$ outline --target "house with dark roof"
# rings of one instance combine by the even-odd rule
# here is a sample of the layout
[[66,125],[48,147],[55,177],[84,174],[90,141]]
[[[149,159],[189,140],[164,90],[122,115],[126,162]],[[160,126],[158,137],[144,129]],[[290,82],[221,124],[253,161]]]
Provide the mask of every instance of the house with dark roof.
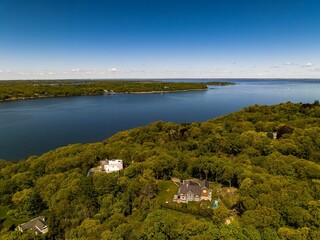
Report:
[[183,182],[175,182],[179,187],[179,189],[177,195],[174,195],[173,201],[179,203],[187,203],[191,201],[196,201],[207,200],[211,201],[212,197],[212,192],[209,186],[209,182],[207,180],[203,180],[199,183],[194,181],[188,180],[183,180]]
[[35,234],[38,235],[44,234],[48,232],[48,227],[46,223],[45,218],[44,216],[40,216],[38,217],[33,219],[28,222],[21,224],[16,227],[16,230],[21,231],[19,232],[34,231]]

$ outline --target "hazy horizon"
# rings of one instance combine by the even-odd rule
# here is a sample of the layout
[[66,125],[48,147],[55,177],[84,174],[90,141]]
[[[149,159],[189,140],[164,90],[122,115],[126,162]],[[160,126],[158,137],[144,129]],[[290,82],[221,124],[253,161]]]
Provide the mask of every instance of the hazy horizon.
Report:
[[301,81],[308,80],[312,81],[317,80],[315,81],[320,81],[320,77],[318,78],[267,78],[263,78],[259,77],[255,78],[256,77],[246,78],[237,78],[233,77],[227,78],[207,78],[201,77],[203,78],[195,77],[185,77],[177,78],[169,77],[157,78],[149,77],[145,77],[143,78],[55,78],[57,79],[52,78],[48,78],[28,79],[0,79],[0,81],[42,81],[40,80],[47,81],[64,81],[62,80],[71,81],[75,80],[74,81],[78,80],[83,81],[104,81],[102,80],[109,81],[124,81],[129,80],[127,81],[144,80],[160,80],[158,81],[165,80],[187,80],[185,81],[192,80],[205,80],[222,81],[227,80],[225,81],[232,80],[281,80],[294,80]]

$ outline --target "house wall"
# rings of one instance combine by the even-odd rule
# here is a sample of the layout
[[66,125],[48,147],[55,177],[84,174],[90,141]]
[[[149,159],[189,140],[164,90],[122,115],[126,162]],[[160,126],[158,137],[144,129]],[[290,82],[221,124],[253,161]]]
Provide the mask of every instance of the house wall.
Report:
[[119,171],[123,169],[123,165],[122,160],[109,160],[111,161],[105,160],[107,161],[102,161],[102,166],[104,171],[109,172]]
[[203,193],[203,190],[201,193],[201,200],[210,200],[211,202],[212,198],[212,191],[210,190],[208,190],[207,193]]
[[201,192],[201,196],[206,197],[210,196],[209,195],[209,190],[206,188],[202,188]]
[[106,172],[118,171],[122,169],[122,165],[105,165],[104,168]]
[[187,194],[187,201],[194,201],[194,195],[192,194],[188,195],[190,194]]
[[47,233],[49,229],[46,227],[41,230],[42,234],[43,234]]
[[200,201],[200,197],[199,196],[195,196],[193,201]]

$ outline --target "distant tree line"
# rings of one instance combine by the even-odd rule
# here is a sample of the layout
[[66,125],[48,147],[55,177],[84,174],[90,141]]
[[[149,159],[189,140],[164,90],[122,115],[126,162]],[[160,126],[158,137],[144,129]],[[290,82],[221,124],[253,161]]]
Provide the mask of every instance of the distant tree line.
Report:
[[205,83],[187,82],[171,82],[149,81],[108,81],[86,80],[31,80],[29,81],[0,81],[0,101],[41,98],[56,97],[81,96],[84,95],[97,95],[117,93],[126,93],[149,92],[166,92],[175,91],[198,90],[203,90],[207,89],[207,85],[227,85],[233,83],[227,82],[209,82]]

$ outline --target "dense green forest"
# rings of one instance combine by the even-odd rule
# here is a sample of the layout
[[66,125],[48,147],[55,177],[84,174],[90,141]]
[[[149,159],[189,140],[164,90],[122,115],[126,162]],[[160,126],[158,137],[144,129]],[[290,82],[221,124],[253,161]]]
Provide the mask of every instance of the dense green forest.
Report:
[[[320,239],[320,107],[317,100],[314,104],[294,104],[290,102],[272,106],[255,105],[225,116],[204,122],[177,124],[158,121],[147,126],[118,133],[102,142],[89,144],[74,144],[54,150],[40,156],[32,156],[28,159],[17,163],[0,161],[0,239],[159,239],[191,239],[195,240],[212,239],[254,239],[258,240],[285,239],[293,240]],[[208,179],[213,192],[213,200],[217,199],[220,205],[213,210],[209,202],[177,204],[170,201],[177,189],[169,177]],[[35,237],[30,233],[22,234],[14,230],[16,225],[41,214],[48,218],[49,234]],[[96,173],[87,177],[87,171],[105,158],[112,159],[123,159],[125,168],[120,174]]]
[[117,93],[155,92],[185,91],[190,90],[203,90],[207,89],[207,85],[229,85],[234,83],[226,82],[209,82],[205,83],[185,82],[172,82],[150,81],[115,81],[79,80],[31,80],[29,81],[0,81],[0,101],[16,100],[21,99],[45,98],[52,97],[80,96],[83,95],[97,95]]

